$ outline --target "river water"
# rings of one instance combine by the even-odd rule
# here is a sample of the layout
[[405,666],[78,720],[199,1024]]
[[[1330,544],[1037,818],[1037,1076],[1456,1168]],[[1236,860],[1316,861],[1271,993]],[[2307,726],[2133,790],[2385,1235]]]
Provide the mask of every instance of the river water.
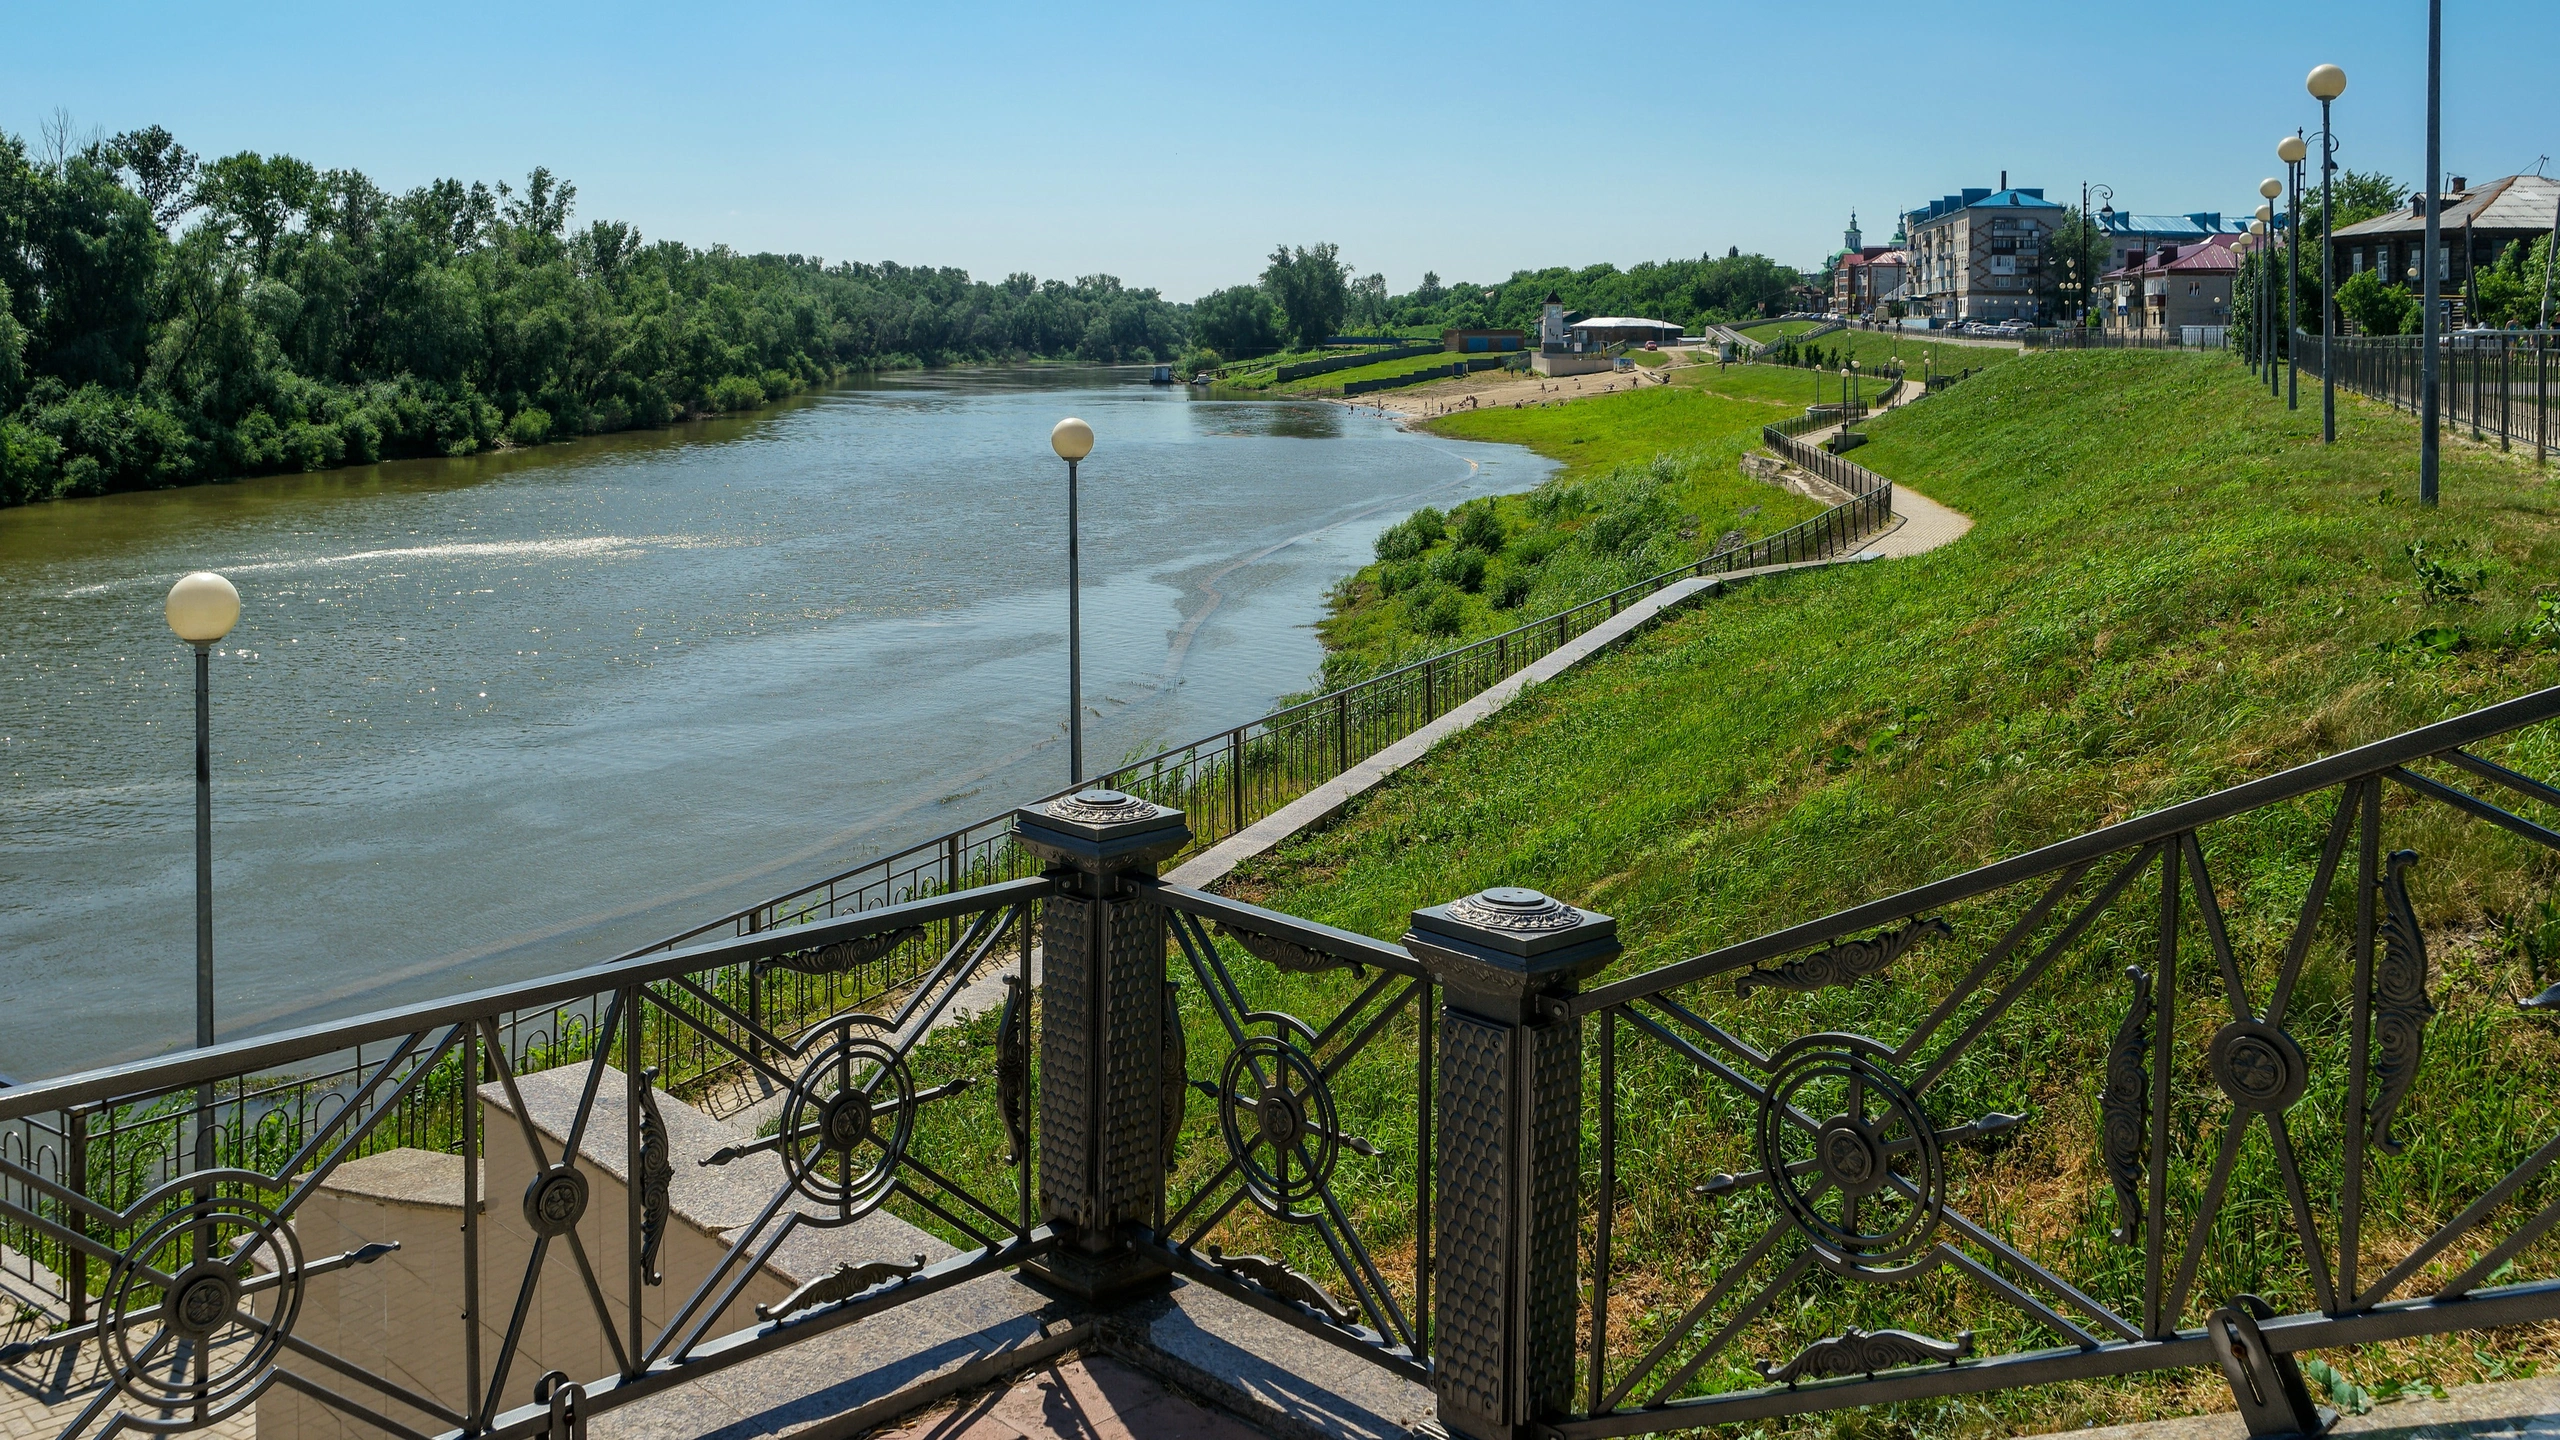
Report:
[[224,1037],[587,964],[1065,783],[1063,468],[1045,444],[1056,417],[1080,413],[1101,437],[1081,482],[1088,766],[1249,720],[1312,679],[1324,590],[1410,509],[1534,485],[1549,464],[1515,449],[1440,440],[1318,402],[1211,402],[1116,371],[1021,369],[883,376],[750,417],[451,461],[416,461],[0,512],[0,1071],[22,1080],[175,1048],[193,1036],[191,659],[160,618],[166,587],[187,569],[221,569],[243,592],[244,617],[213,659],[217,1012]]

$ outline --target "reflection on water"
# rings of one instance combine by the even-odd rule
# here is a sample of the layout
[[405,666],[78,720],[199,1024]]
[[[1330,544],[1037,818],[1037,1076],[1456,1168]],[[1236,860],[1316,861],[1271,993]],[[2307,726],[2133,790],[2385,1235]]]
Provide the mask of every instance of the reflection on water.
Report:
[[1063,781],[1063,481],[1045,438],[1059,414],[1083,414],[1102,437],[1083,474],[1088,753],[1104,761],[1247,719],[1315,671],[1321,593],[1410,508],[1533,484],[1547,466],[1517,451],[1441,441],[1324,404],[1209,401],[1113,372],[1028,368],[885,376],[753,416],[543,448],[0,511],[0,1005],[44,1023],[0,1026],[0,1071],[26,1077],[167,1048],[192,1033],[191,707],[187,655],[160,621],[160,597],[180,572],[217,567],[241,585],[244,617],[215,660],[217,963],[225,1035],[592,961]]

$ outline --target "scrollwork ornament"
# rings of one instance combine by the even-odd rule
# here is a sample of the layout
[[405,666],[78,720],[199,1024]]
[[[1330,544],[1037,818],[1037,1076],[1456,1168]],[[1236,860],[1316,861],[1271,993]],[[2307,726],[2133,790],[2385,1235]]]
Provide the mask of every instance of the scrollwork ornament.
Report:
[[1810,992],[1832,986],[1845,986],[1882,970],[1923,937],[1952,935],[1952,927],[1942,918],[1926,917],[1864,939],[1845,941],[1773,968],[1749,970],[1735,979],[1736,994],[1746,994],[1759,987],[1799,992]]
[[670,1137],[655,1096],[659,1070],[653,1066],[643,1072],[639,1092],[640,1110],[638,1127],[640,1141],[636,1169],[638,1174],[642,1241],[639,1263],[646,1283],[655,1287],[664,1281],[657,1263],[667,1232],[670,1215],[670,1187],[673,1171]]
[[2424,939],[2408,893],[2406,875],[2419,856],[2406,849],[2390,853],[2382,886],[2385,913],[2381,930],[2382,950],[2374,977],[2372,1016],[2380,1051],[2373,1070],[2378,1097],[2368,1113],[2368,1139],[2384,1155],[2402,1155],[2406,1145],[2391,1133],[2391,1124],[2423,1064],[2425,1025],[2437,1012],[2427,991],[2429,962]]
[[771,957],[769,963],[798,973],[815,976],[839,975],[884,958],[925,933],[922,927],[909,926],[873,935],[838,941],[812,949],[789,952]]
[[[274,1377],[274,1365],[298,1320],[304,1297],[303,1257],[295,1231],[279,1211],[240,1191],[261,1181],[247,1171],[214,1171],[185,1176],[138,1203],[132,1213],[150,1216],[111,1270],[99,1301],[99,1331],[104,1359],[117,1389],[144,1410],[187,1413],[190,1426],[226,1419],[250,1404]],[[170,1363],[176,1346],[190,1351],[195,1363]],[[214,1194],[170,1204],[205,1191]]]
[[1759,1360],[1753,1367],[1767,1380],[1792,1386],[1807,1377],[1866,1375],[1903,1366],[1928,1363],[1953,1364],[1973,1353],[1973,1331],[1960,1332],[1954,1341],[1943,1341],[1895,1328],[1869,1332],[1850,1326],[1839,1335],[1815,1341],[1782,1366]]
[[1348,966],[1357,974],[1365,974],[1365,968],[1356,960],[1329,954],[1290,940],[1221,923],[1219,927],[1220,934],[1235,941],[1248,953],[1286,973],[1318,973]]
[[2151,1002],[2151,979],[2140,967],[2128,967],[2125,973],[2133,988],[2132,1000],[2109,1048],[2105,1085],[2100,1098],[2103,1158],[2117,1199],[2118,1221],[2110,1237],[2119,1245],[2135,1243],[2141,1212],[2141,1188],[2144,1177],[2144,1133],[2149,1091],[2147,1064]]
[[1095,789],[1084,791],[1050,802],[1043,811],[1052,818],[1085,824],[1110,824],[1152,818],[1159,807],[1138,797],[1114,790]]
[[996,1059],[997,1096],[1011,1147],[1005,1162],[1017,1165],[1028,1152],[1028,1088],[1029,1068],[1027,1022],[1028,998],[1019,975],[1004,976],[1007,996],[999,1022]]
[[1517,887],[1495,887],[1450,903],[1444,911],[1452,919],[1489,929],[1519,933],[1535,933],[1570,929],[1582,922],[1582,912],[1571,905],[1533,890]]

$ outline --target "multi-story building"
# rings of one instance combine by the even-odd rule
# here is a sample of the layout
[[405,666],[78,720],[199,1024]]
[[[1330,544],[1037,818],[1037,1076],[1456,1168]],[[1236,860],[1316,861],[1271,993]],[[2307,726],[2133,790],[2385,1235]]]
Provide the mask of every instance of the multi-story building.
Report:
[[1969,188],[1909,212],[1904,217],[1911,263],[1903,297],[1914,312],[1943,322],[2052,319],[2051,281],[2046,266],[2047,238],[2064,213],[2064,206],[2044,198],[2041,189],[2008,187],[2004,171],[1999,190]]
[[[2164,244],[2099,277],[2097,292],[2106,327],[2112,330],[2181,332],[2194,327],[2220,327],[2230,324],[2234,284],[2242,258],[2254,243],[2247,235],[2215,234],[2194,242]],[[2216,343],[2207,335],[2202,343]]]
[[2191,212],[2184,214],[2148,214],[2114,210],[2111,206],[2100,210],[2092,219],[2108,238],[2110,252],[2105,267],[2110,271],[2142,263],[2150,254],[2166,246],[2194,246],[2213,236],[2242,234],[2247,230],[2247,217],[2226,221],[2221,212]]

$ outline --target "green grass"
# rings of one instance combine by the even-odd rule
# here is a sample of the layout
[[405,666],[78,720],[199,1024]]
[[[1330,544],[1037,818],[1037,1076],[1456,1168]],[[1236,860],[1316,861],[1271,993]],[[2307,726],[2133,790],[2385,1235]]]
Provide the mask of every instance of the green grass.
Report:
[[1410,357],[1347,369],[1278,384],[1274,388],[1276,393],[1339,395],[1347,383],[1406,375],[1425,370],[1443,369],[1461,357],[1447,352],[1436,352],[1431,355]]
[[1451,538],[1405,561],[1371,564],[1337,586],[1323,631],[1329,649],[1322,681],[1328,688],[1607,593],[1705,554],[1728,531],[1762,535],[1820,512],[1819,504],[1743,476],[1738,461],[1766,423],[1791,413],[1784,405],[1672,387],[1649,387],[1543,408],[1479,410],[1435,419],[1429,429],[1458,438],[1521,444],[1562,464],[1535,493],[1469,502],[1496,515],[1504,538],[1470,588],[1452,567],[1459,544]]
[[[1281,352],[1221,367],[1216,385],[1220,390],[1262,392],[1280,388],[1292,390],[1330,383],[1338,388],[1343,371],[1295,382],[1282,382],[1277,379],[1277,370],[1284,366],[1366,352],[1341,349],[1318,348]],[[1390,347],[1370,347],[1380,351]]]
[[1767,321],[1730,327],[1746,337],[1762,343],[1773,343],[1780,338],[1803,333],[1822,322],[1803,320]]
[[[1232,894],[1383,938],[1400,934],[1410,910],[1496,884],[1531,885],[1617,917],[1630,974],[2559,680],[2560,656],[2532,631],[2560,554],[2552,491],[2529,464],[2472,447],[2448,447],[2441,509],[2413,505],[2414,429],[2403,417],[2348,400],[2336,448],[2319,445],[2317,411],[2284,412],[2226,358],[2088,351],[2007,363],[1875,425],[1861,461],[1975,517],[1965,540],[1920,558],[1765,580],[1668,621],[1624,650],[1536,690],[1224,886]],[[2560,868],[2503,832],[2423,810],[2387,795],[2388,843],[2421,853],[2414,891],[2436,964],[2426,1066],[2401,1115],[2410,1155],[2370,1166],[2368,1253],[2394,1256],[2560,1126],[2553,1031],[2510,1003],[2548,980]],[[2122,1310],[2139,1291],[2140,1252],[2108,1243],[2114,1208],[2094,1139],[2104,1048],[2126,1003],[2123,966],[2151,954],[2145,877],[1927,1095],[1943,1122],[1997,1108],[2029,1117],[2004,1148],[1949,1152],[1953,1203]],[[1691,1186],[1750,1165],[1748,1108],[1647,1041],[1628,1035],[1619,1048],[1621,1174],[1614,1363],[1639,1351],[1767,1222],[1757,1199],[1701,1200]],[[1951,910],[1955,938],[1922,944],[1883,978],[1802,998],[1692,985],[1679,998],[1763,1045],[1825,1027],[1898,1038],[2031,898],[2007,891]],[[1803,1281],[1690,1389],[1758,1384],[1744,1360],[1777,1359],[1847,1323],[1977,1335],[1983,1351],[2053,1343],[2012,1311],[1941,1275],[1894,1287]],[[1774,1428],[1787,1433],[1934,1436],[2056,1429],[2230,1405],[2218,1375],[2186,1372],[1923,1404]],[[2202,837],[2245,976],[2262,997],[2328,820],[2326,798],[2216,825]],[[2313,1087],[2293,1117],[2324,1233],[2333,1236],[2351,884],[2334,892],[2290,1024],[2311,1056]],[[2209,1298],[2249,1289],[2288,1309],[2306,1304],[2262,1127],[2241,1150],[2235,1204],[2205,1246],[2189,1325]],[[2191,1204],[2227,1113],[2209,1102],[2201,1046],[2227,1014],[2201,932],[2186,925],[2171,1195]],[[2515,1372],[2559,1348],[2548,1329],[2369,1346],[2324,1357],[2371,1390],[2448,1384]],[[1389,1155],[1344,1165],[1391,1246],[1410,1173],[1411,1066],[1375,1056],[1343,1072],[1336,1098]],[[1597,457],[1643,451],[1651,394],[1528,414]],[[1287,977],[1252,969],[1248,993],[1321,1024],[1355,986],[1348,977]],[[2478,582],[2471,597],[2432,601],[2405,551],[2419,541]],[[2560,737],[2537,731],[2492,751],[2536,775],[2560,773]],[[2518,1276],[2552,1274],[2560,1249],[2546,1239],[2520,1257]],[[1300,1236],[1266,1236],[1316,1274],[1330,1272]],[[2544,1182],[2501,1212],[2510,1227],[2552,1197]],[[1410,1026],[1379,1044],[1409,1058]]]

